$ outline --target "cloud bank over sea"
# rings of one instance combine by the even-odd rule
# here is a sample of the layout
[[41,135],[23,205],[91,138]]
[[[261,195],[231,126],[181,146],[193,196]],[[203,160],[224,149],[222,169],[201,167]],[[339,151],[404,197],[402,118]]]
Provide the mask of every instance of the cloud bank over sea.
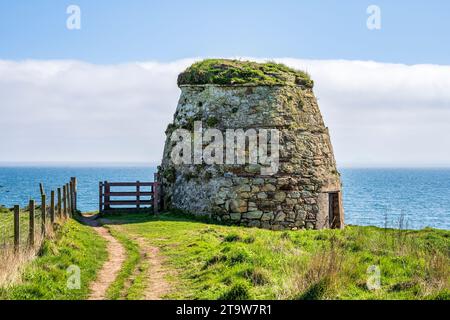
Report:
[[[180,92],[176,84],[177,75],[198,58],[166,62],[134,62],[112,65],[98,65],[73,60],[32,60],[18,61],[0,60],[0,162],[144,162],[154,165],[160,161],[165,137],[164,132],[174,113]],[[309,60],[289,58],[273,59],[274,60],[309,72],[316,83],[314,90],[326,123],[329,127],[338,165],[343,166],[447,166],[450,162],[450,141],[448,132],[450,120],[450,66],[440,65],[411,65],[380,63],[371,61],[329,60]],[[262,61],[266,59],[241,58]]]

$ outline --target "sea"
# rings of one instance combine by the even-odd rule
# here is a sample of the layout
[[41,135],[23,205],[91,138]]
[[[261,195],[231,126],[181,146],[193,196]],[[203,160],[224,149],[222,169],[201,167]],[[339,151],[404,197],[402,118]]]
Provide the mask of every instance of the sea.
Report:
[[[420,229],[428,227],[450,230],[450,169],[352,168],[340,168],[343,184],[343,193],[345,216],[345,224],[350,225],[357,225],[412,229]],[[136,166],[94,166],[90,167],[80,166],[6,166],[0,168],[0,204],[10,208],[14,205],[26,206],[30,199],[40,199],[39,183],[43,183],[46,194],[69,181],[70,177],[75,176],[78,182],[78,208],[85,212],[98,210],[98,185],[100,181],[128,182],[133,181],[153,181],[156,167]]]

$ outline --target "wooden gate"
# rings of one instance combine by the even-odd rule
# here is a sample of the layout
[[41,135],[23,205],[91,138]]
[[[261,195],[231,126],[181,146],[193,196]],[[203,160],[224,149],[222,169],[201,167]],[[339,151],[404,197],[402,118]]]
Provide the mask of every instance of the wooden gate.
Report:
[[[129,210],[152,209],[154,213],[158,213],[159,205],[159,182],[142,182],[138,181],[134,182],[111,182],[105,181],[99,183],[99,212],[102,213],[117,210]],[[126,190],[120,190],[120,188],[126,188]]]

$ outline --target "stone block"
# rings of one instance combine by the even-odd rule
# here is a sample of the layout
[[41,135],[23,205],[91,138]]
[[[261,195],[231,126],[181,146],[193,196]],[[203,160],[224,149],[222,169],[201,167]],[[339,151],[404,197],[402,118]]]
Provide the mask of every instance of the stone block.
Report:
[[274,219],[274,213],[272,212],[266,212],[262,215],[261,220],[264,221],[270,221]]
[[230,213],[230,219],[234,221],[238,221],[241,220],[241,213]]
[[279,201],[280,201],[280,202],[285,200],[286,198],[286,193],[281,191],[277,192],[276,192],[274,196],[274,200]]
[[263,192],[261,192],[257,194],[257,198],[260,199],[267,199],[268,196],[267,193]]
[[245,219],[253,220],[258,219],[258,220],[262,218],[263,212],[261,211],[253,211],[251,212],[247,212],[243,213],[242,217]]
[[263,184],[262,191],[276,191],[276,187],[274,185],[270,184],[265,184],[264,186]]

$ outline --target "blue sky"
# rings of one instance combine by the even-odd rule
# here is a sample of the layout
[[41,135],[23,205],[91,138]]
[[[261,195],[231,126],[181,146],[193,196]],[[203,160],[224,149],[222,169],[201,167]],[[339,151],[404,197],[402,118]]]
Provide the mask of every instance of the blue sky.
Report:
[[[102,64],[155,60],[164,62],[189,57],[224,56],[285,57],[317,59],[373,60],[383,62],[414,64],[428,63],[437,64],[450,64],[450,1],[444,0],[416,1],[395,0],[299,1],[230,0],[224,1],[198,0],[155,0],[151,1],[135,0],[74,0],[70,1],[52,0],[0,0],[0,59],[14,60],[33,59],[73,59]],[[79,5],[82,11],[82,30],[68,31],[65,26],[67,17],[66,9],[69,4]],[[378,31],[371,31],[366,28],[367,8],[371,3],[381,7],[382,29]]]
[[[331,135],[338,166],[416,166],[448,167],[450,163],[448,128],[450,121],[450,0],[415,1],[397,0],[296,1],[240,0],[156,0],[152,1],[132,0],[0,0],[0,151],[0,162],[139,162],[156,164],[160,162],[167,124],[172,120],[180,92],[176,84],[177,75],[197,59],[208,57],[238,57],[259,60],[275,60],[310,73],[315,82],[314,92]],[[81,30],[66,29],[67,7],[73,4],[81,8]],[[367,30],[368,5],[378,5],[381,10],[381,30]],[[72,146],[62,150],[60,144]]]

